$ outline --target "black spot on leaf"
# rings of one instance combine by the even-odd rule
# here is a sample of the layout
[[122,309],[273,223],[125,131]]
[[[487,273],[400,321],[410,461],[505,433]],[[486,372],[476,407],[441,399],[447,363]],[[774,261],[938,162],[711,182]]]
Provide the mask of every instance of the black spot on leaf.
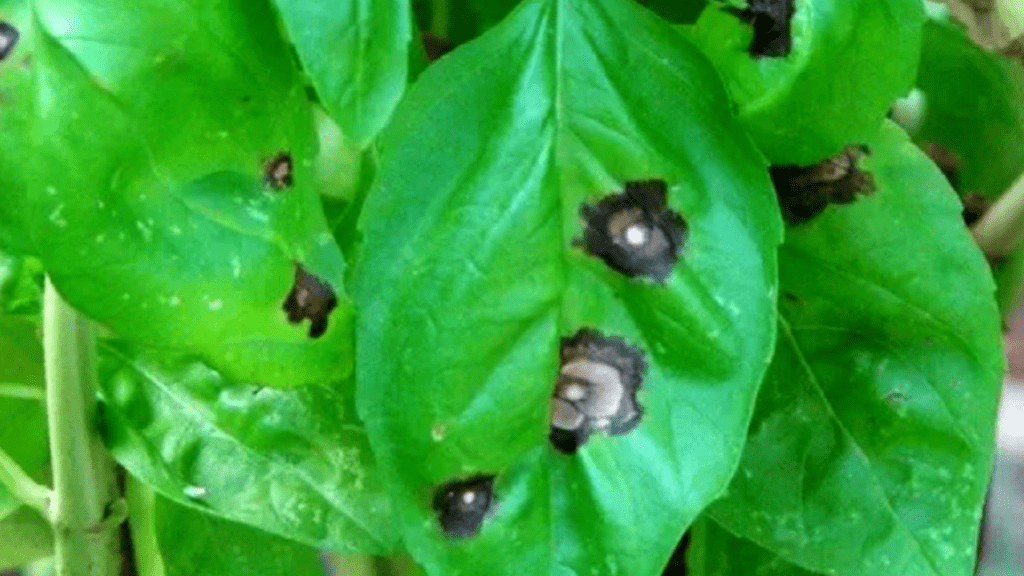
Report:
[[309,333],[310,338],[318,338],[327,330],[328,316],[337,304],[337,296],[331,287],[320,279],[310,274],[300,265],[296,264],[294,283],[282,307],[287,314],[289,323],[298,323],[307,318],[311,321]]
[[264,162],[264,183],[270,189],[279,191],[292,187],[293,183],[293,160],[289,152],[281,152]]
[[573,454],[585,443],[592,432],[604,432],[614,435],[626,434],[634,429],[642,418],[643,410],[635,395],[642,388],[647,370],[642,350],[629,344],[621,337],[608,337],[593,329],[584,328],[569,338],[563,338],[560,351],[561,366],[551,403],[551,430],[549,438],[555,448],[566,454]]
[[795,12],[795,0],[748,0],[748,5],[746,9],[727,8],[725,9],[752,25],[753,29],[753,36],[749,51],[752,56],[759,57],[778,57],[788,55],[792,49],[791,20]]
[[818,215],[830,204],[850,204],[860,195],[872,193],[876,188],[873,177],[870,173],[862,171],[857,167],[858,161],[870,153],[866,146],[848,145],[839,154],[809,167],[789,166],[770,167],[770,172],[786,222],[792,225],[803,223]]
[[596,205],[584,204],[581,208],[581,214],[586,221],[582,244],[587,252],[602,259],[607,265],[629,277],[645,276],[661,283],[669,276],[677,261],[685,240],[687,228],[681,216],[667,208],[667,184],[662,180],[627,182],[623,193],[603,197]]
[[441,528],[447,536],[458,539],[470,537],[477,534],[484,520],[493,507],[495,499],[493,493],[494,476],[480,475],[463,480],[455,481],[438,488],[434,496],[432,506],[437,513]]
[[17,29],[5,22],[0,21],[0,61],[4,60],[11,52],[17,43],[20,35]]

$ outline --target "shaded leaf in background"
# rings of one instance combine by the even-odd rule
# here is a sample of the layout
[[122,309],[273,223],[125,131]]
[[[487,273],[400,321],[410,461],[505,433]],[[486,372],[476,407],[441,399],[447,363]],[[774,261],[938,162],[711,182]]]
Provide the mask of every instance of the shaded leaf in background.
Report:
[[963,30],[952,22],[929,20],[924,25],[922,56],[916,84],[923,95],[923,113],[919,127],[911,132],[915,142],[925,149],[936,146],[953,155],[955,176],[954,186],[964,195],[977,194],[994,199],[1002,194],[1024,170],[1024,71],[1018,63],[983,50],[972,43]]
[[[0,196],[0,213],[16,216],[19,237],[43,261],[60,293],[79,310],[129,338],[156,345],[194,350],[236,379],[279,385],[340,380],[351,371],[351,309],[343,289],[344,260],[326,228],[310,163],[315,149],[311,108],[287,45],[279,35],[273,10],[262,0],[189,5],[144,1],[128,12],[115,0],[89,0],[73,4],[42,0],[34,3],[40,26],[34,41],[35,99],[12,104],[30,109],[32,121],[17,138],[32,145],[30,178],[26,186]],[[310,340],[306,325],[290,325],[281,307],[291,288],[296,261],[332,286],[340,299],[322,339]],[[264,162],[284,151],[292,154],[294,188],[274,191],[264,184]]]
[[[42,348],[37,335],[37,324],[30,319],[0,314],[0,447],[32,477],[41,482],[46,480],[49,457],[47,429],[47,418],[43,401],[44,395],[44,384]],[[20,506],[4,485],[0,485],[0,519]]]
[[863,142],[875,132],[893,101],[911,90],[920,52],[922,13],[921,0],[879,0],[864,2],[825,0],[795,0],[795,13],[791,21],[792,51],[785,57],[752,57],[749,51],[754,27],[722,8],[713,5],[704,11],[689,36],[707,53],[725,79],[740,115],[760,148],[774,165],[808,165],[835,154],[846,144]]
[[323,573],[320,555],[315,549],[245,525],[214,517],[190,507],[183,506],[158,495],[155,504],[156,529],[166,576],[254,576],[315,576]]
[[231,384],[202,364],[183,359],[137,354],[122,345],[101,346],[101,427],[111,453],[132,474],[175,501],[317,547],[327,548],[343,553],[384,553],[391,549],[396,535],[391,527],[389,506],[378,487],[364,431],[355,417],[349,386],[312,386],[286,390]]
[[360,145],[366,145],[385,126],[404,91],[407,82],[412,22],[410,0],[343,0],[332,2],[313,0],[274,0],[290,37],[323,105],[342,128],[345,135]]
[[983,258],[961,223],[958,200],[939,172],[897,128],[888,124],[879,136],[867,142],[873,154],[860,162],[873,175],[879,190],[852,205],[830,208],[811,223],[790,230],[780,253],[780,334],[775,357],[758,400],[746,451],[726,497],[710,507],[709,515],[728,529],[807,569],[849,576],[967,576],[973,573],[979,523],[991,466],[994,424],[1002,372],[999,317],[992,295],[994,288]]
[[4,515],[0,519],[0,570],[19,567],[24,564],[53,554],[53,531],[49,523],[34,510],[27,507],[22,507],[12,514]]
[[40,314],[41,310],[43,269],[41,263],[33,258],[24,258],[10,256],[0,251],[0,314],[21,315],[36,317]]
[[[921,63],[916,84],[922,93],[923,109],[919,127],[912,132],[915,141],[952,174],[952,184],[962,196],[973,202],[972,197],[978,196],[991,201],[1003,194],[1024,171],[1024,73],[1019,62],[985,51],[974,44],[960,27],[948,21],[930,20],[925,23]],[[998,298],[1004,317],[1016,306],[1024,279],[1024,250],[1018,249],[1003,260],[993,263],[998,289]]]
[[[402,517],[405,542],[415,558],[433,574],[548,574],[563,571],[652,574],[660,570],[687,523],[728,483],[743,443],[750,410],[774,340],[775,247],[780,237],[780,220],[762,160],[733,119],[715,70],[670,26],[630,0],[529,0],[488,33],[431,66],[413,88],[382,139],[382,165],[361,220],[364,243],[354,279],[359,306],[359,408]],[[559,368],[559,341],[586,325],[625,338],[645,350],[650,373],[639,399],[647,411],[638,428],[622,438],[596,435],[572,458],[554,451],[548,440],[549,400]],[[583,234],[580,206],[621,190],[624,182],[656,178],[667,181],[669,205],[686,219],[690,231],[681,261],[664,285],[625,278],[573,244]],[[476,538],[453,543],[443,537],[430,503],[436,487],[477,474],[496,474],[497,509]]]

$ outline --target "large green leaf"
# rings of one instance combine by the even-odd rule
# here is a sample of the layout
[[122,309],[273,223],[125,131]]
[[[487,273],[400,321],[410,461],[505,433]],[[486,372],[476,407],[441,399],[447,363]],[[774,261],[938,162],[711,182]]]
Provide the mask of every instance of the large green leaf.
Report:
[[[759,147],[774,164],[808,165],[838,152],[845,144],[861,142],[872,136],[894,100],[910,91],[919,59],[923,13],[920,0],[794,0],[795,12],[791,21],[792,50],[785,56],[752,56],[750,52],[754,27],[720,6],[705,9],[692,32],[692,37],[714,62],[726,80],[742,120],[746,123]],[[757,2],[763,6],[780,5],[784,2]]]
[[[383,139],[382,166],[360,222],[365,240],[353,281],[359,307],[358,406],[400,512],[406,545],[430,573],[440,574],[657,573],[689,521],[723,489],[733,471],[774,336],[775,253],[781,226],[762,160],[733,119],[717,75],[697,50],[681,42],[674,28],[629,0],[528,0],[493,30],[428,68],[407,97]],[[559,341],[583,327],[592,327],[642,347],[649,363],[648,381],[639,398],[647,412],[638,428],[624,437],[595,436],[573,457],[558,453],[548,444],[549,402],[559,370]],[[690,227],[682,258],[664,284],[623,277],[574,243],[583,234],[580,205],[621,190],[625,181],[664,178],[670,207],[684,217]],[[430,502],[438,486],[477,474],[496,474],[496,511],[475,539],[452,543],[442,534]]]
[[157,534],[166,576],[250,576],[258,574],[262,576],[311,576],[324,574],[318,551],[304,545],[278,537],[248,526],[217,518],[158,496],[155,503],[155,518]]
[[[36,324],[30,320],[0,314],[0,424],[0,447],[24,470],[38,481],[45,480],[49,458],[46,414],[43,401],[44,393],[43,360]],[[0,484],[0,519],[21,505],[4,486]]]
[[389,551],[396,536],[390,528],[390,508],[379,490],[364,432],[356,420],[352,391],[345,386],[311,386],[287,390],[232,384],[202,364],[182,359],[135,353],[122,346],[101,346],[102,429],[110,451],[127,470],[169,498],[216,515],[312,545],[351,554]]
[[[16,214],[20,235],[42,260],[59,291],[75,307],[127,337],[153,344],[194,350],[235,378],[277,385],[339,380],[351,371],[351,309],[343,289],[344,262],[325,225],[310,164],[314,151],[311,109],[288,48],[278,32],[273,11],[264,0],[183,3],[148,0],[127,10],[116,0],[88,0],[76,3],[36,0],[38,27],[34,43],[35,101],[17,103],[31,108],[30,133],[18,136],[30,145],[34,168],[27,186],[0,196],[0,213]],[[282,308],[295,282],[297,264],[332,287],[339,301],[321,338],[312,338],[309,326],[290,324]],[[265,181],[266,161],[285,151],[291,154],[294,186],[277,189]]]
[[32,36],[31,17],[24,2],[20,1],[0,5],[0,20],[16,30],[19,37],[13,47],[7,47],[8,53],[0,63],[0,140],[0,190],[5,191],[0,197],[0,250],[24,247],[25,241],[18,232],[18,222],[15,214],[7,208],[5,197],[22,193],[26,185],[26,166],[31,155],[26,146],[27,124],[31,117],[31,109],[28,103],[32,90],[30,69]]
[[869,144],[873,154],[861,164],[873,174],[879,190],[853,205],[831,208],[810,224],[790,230],[780,254],[781,332],[773,364],[760,395],[743,460],[725,499],[710,507],[710,515],[729,530],[797,564],[822,573],[855,576],[967,576],[973,572],[979,521],[991,465],[994,421],[1002,374],[999,318],[985,261],[961,224],[958,200],[936,168],[894,127],[889,125]]
[[412,18],[409,0],[345,0],[330,2],[315,0],[274,0],[290,37],[323,105],[340,125],[347,136],[360,144],[366,144],[385,126],[404,91],[407,81]]

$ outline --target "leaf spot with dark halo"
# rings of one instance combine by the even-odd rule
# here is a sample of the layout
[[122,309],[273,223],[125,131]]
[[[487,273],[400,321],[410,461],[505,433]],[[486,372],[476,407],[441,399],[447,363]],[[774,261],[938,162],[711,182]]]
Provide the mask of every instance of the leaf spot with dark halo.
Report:
[[610,337],[590,328],[583,328],[571,337],[562,339],[560,351],[561,366],[550,405],[551,430],[549,438],[555,448],[566,454],[573,454],[585,443],[593,432],[605,432],[612,435],[622,435],[631,431],[639,424],[644,412],[636,397],[646,378],[647,366],[642,350],[629,344],[622,337]]
[[622,193],[606,196],[593,205],[584,203],[579,210],[586,223],[581,244],[587,252],[602,259],[608,266],[628,277],[645,276],[662,283],[669,276],[678,260],[686,239],[687,227],[681,216],[667,207],[667,186],[664,180],[628,181]]
[[744,10],[733,7],[725,7],[724,10],[733,14],[745,22],[752,24],[753,30],[753,36],[748,52],[755,57],[779,57],[788,55],[792,49],[792,40],[791,21],[795,11],[795,0],[748,0],[748,6]]
[[293,184],[293,159],[289,152],[285,151],[277,154],[264,162],[263,169],[265,186],[272,190],[279,191],[286,189],[291,188]]
[[795,225],[808,221],[824,211],[829,204],[851,204],[860,196],[875,192],[876,186],[872,174],[858,168],[857,163],[871,152],[864,145],[848,145],[838,154],[811,166],[774,166],[770,168],[770,173],[780,204],[783,216],[788,224]]
[[464,480],[453,481],[438,488],[433,498],[432,507],[437,513],[439,523],[443,532],[452,539],[468,538],[477,534],[484,520],[492,510],[495,500],[493,492],[494,475],[477,475]]
[[290,323],[296,324],[305,319],[310,319],[309,338],[319,338],[327,329],[329,313],[337,306],[337,298],[333,289],[321,279],[307,272],[300,264],[296,263],[294,283],[282,307],[285,312]]

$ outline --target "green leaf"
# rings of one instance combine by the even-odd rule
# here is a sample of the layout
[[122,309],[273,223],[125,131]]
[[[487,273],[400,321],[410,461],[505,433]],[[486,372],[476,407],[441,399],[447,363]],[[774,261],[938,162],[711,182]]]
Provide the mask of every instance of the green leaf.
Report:
[[817,573],[810,572],[789,563],[768,551],[747,540],[734,536],[712,521],[703,519],[691,529],[691,541],[687,555],[686,576],[812,576]]
[[346,136],[364,146],[385,126],[404,91],[407,80],[412,21],[410,2],[406,0],[346,0],[331,2],[312,0],[274,0],[290,37],[323,105],[342,128]]
[[357,421],[348,385],[304,387],[286,390],[233,384],[201,364],[184,359],[134,352],[122,345],[101,346],[102,429],[110,451],[125,468],[164,495],[180,503],[311,545],[347,553],[387,552],[394,543],[388,504],[378,489],[365,433]]
[[971,42],[964,31],[953,23],[928,20],[924,27],[922,57],[916,84],[924,96],[924,112],[920,128],[913,134],[915,141],[924,147],[937,146],[953,155],[956,187],[963,194],[979,194],[992,199],[1001,195],[1024,170],[1024,72],[1019,64],[982,49]]
[[873,174],[878,191],[852,205],[831,208],[811,223],[791,230],[780,253],[781,333],[773,363],[761,392],[743,459],[726,498],[709,508],[711,517],[729,530],[805,568],[831,574],[858,576],[967,576],[973,573],[979,521],[991,467],[994,422],[1003,369],[999,319],[985,262],[961,223],[958,200],[940,173],[898,129],[889,124],[869,145],[872,153],[861,165]]
[[213,574],[220,576],[251,576],[257,574],[264,576],[310,576],[324,572],[316,549],[278,537],[248,526],[217,518],[158,496],[156,500],[156,519],[157,535],[167,576],[195,576]]
[[[32,143],[33,176],[27,187],[0,198],[0,212],[19,215],[22,236],[28,239],[64,297],[79,310],[133,340],[196,352],[234,378],[280,386],[342,379],[351,371],[351,308],[342,286],[345,261],[326,228],[311,166],[314,150],[312,112],[287,46],[278,33],[273,11],[262,1],[235,0],[187,5],[146,1],[128,12],[115,0],[89,0],[74,4],[40,0],[35,3],[38,22],[34,45],[35,101],[31,103],[31,133],[19,135]],[[282,308],[294,284],[296,263],[331,286],[339,299],[322,338],[311,338],[307,324],[290,324]],[[265,163],[285,150],[292,156],[294,186],[278,190],[264,182]]]
[[843,0],[795,0],[795,12],[791,21],[792,50],[785,56],[754,57],[750,51],[754,27],[725,9],[712,7],[704,11],[692,32],[692,38],[714,62],[726,81],[740,116],[769,160],[776,165],[809,165],[838,152],[845,144],[862,143],[874,134],[893,101],[909,92],[915,76],[920,49],[923,12],[920,0],[880,0],[860,3]]
[[31,107],[29,103],[32,92],[32,86],[30,69],[32,36],[31,17],[24,2],[20,0],[0,6],[0,20],[14,27],[19,35],[17,42],[0,64],[0,124],[3,128],[0,132],[0,190],[5,191],[0,197],[0,251],[25,250],[26,240],[19,234],[18,229],[21,223],[16,213],[6,207],[10,197],[25,193],[28,161],[31,155],[26,146],[27,124],[31,117]]
[[[353,285],[359,307],[358,406],[402,517],[405,544],[431,574],[547,574],[563,571],[646,574],[658,572],[689,521],[720,492],[732,474],[774,338],[775,257],[781,222],[762,160],[733,119],[717,75],[697,50],[680,41],[674,28],[629,0],[528,0],[493,30],[429,67],[402,104],[382,143],[382,165],[361,220],[364,242]],[[562,455],[549,445],[549,402],[559,370],[559,342],[586,326],[623,338],[645,350],[650,372],[639,400],[647,412],[638,428],[624,437],[595,436],[573,457]],[[670,207],[687,219],[689,235],[681,260],[664,284],[627,278],[581,250],[581,205],[620,191],[626,181],[664,178]],[[453,544],[442,534],[430,502],[438,486],[477,474],[496,474],[497,509],[476,538]]]
[[640,4],[648,8],[667,20],[676,24],[691,24],[695,22],[708,3],[708,0],[639,0]]
[[[49,455],[46,414],[43,403],[44,385],[42,349],[37,334],[37,325],[29,319],[0,315],[0,401],[0,447],[24,470],[38,482],[45,479]],[[20,507],[21,503],[14,499],[5,486],[0,485],[0,519]]]
[[27,507],[22,507],[15,512],[0,519],[0,570],[15,568],[53,553],[53,531],[48,522],[34,510]]

